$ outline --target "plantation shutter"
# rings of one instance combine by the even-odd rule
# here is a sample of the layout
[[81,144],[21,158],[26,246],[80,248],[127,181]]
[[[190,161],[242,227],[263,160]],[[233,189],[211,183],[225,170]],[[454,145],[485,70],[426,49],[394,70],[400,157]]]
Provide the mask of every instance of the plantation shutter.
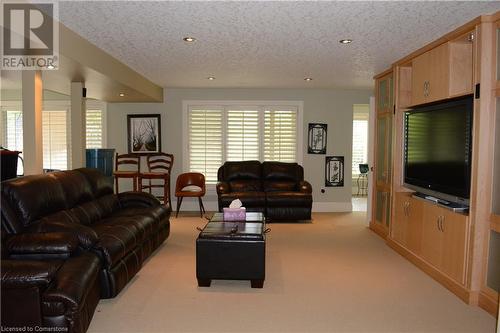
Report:
[[297,139],[296,135],[297,131],[297,110],[266,110],[264,114],[264,161],[296,162],[297,154]]
[[102,111],[94,109],[92,110],[86,110],[86,148],[103,148],[103,128],[102,115]]
[[222,110],[215,109],[211,110],[194,108],[189,110],[189,171],[192,172],[199,172],[205,174],[206,184],[215,184],[217,181],[217,173],[218,169],[222,164],[223,156],[222,145],[223,141],[222,132]]
[[43,158],[43,169],[67,170],[68,166],[68,157],[67,134],[67,126],[66,122],[67,116],[67,111],[45,111],[42,112]]
[[4,131],[5,135],[5,139],[4,143],[6,148],[10,150],[21,151],[23,150],[23,119],[21,111],[9,111],[11,110],[3,112],[5,126]]
[[259,110],[228,110],[226,114],[227,116],[226,139],[226,161],[259,160]]

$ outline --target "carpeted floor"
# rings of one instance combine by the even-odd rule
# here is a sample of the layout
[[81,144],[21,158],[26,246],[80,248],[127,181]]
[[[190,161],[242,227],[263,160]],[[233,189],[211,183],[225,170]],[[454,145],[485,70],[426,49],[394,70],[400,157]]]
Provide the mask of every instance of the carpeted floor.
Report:
[[315,213],[312,224],[269,224],[272,230],[267,238],[266,279],[263,289],[251,289],[249,281],[213,281],[211,288],[198,288],[195,275],[195,240],[198,233],[195,227],[202,227],[206,221],[194,215],[185,213],[182,217],[171,219],[171,234],[168,240],[145,264],[141,271],[115,299],[100,301],[88,332],[490,332],[495,332],[495,319],[481,309],[467,305],[410,263],[386,246],[384,242],[366,227],[364,213]]

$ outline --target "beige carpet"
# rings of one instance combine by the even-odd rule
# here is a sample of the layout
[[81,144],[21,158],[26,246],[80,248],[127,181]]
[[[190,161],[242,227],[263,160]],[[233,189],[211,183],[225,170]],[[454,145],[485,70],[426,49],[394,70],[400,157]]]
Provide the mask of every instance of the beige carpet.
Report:
[[311,224],[269,224],[272,230],[267,239],[266,278],[263,289],[251,289],[249,281],[213,281],[211,288],[198,288],[195,276],[195,240],[198,233],[195,227],[204,225],[206,221],[192,215],[171,219],[171,234],[168,240],[145,264],[141,271],[115,299],[100,301],[88,332],[491,332],[495,332],[495,319],[484,311],[466,304],[385,245],[383,241],[365,226],[363,213],[324,213],[315,215]]

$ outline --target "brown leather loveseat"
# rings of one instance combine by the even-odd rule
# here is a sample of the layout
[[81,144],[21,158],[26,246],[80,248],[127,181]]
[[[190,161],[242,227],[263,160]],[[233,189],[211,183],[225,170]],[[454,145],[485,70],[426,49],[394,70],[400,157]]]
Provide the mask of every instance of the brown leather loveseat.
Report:
[[[148,193],[129,192],[114,194],[112,183],[97,170],[84,168],[76,170],[24,177],[3,182],[1,186],[2,260],[2,325],[12,325],[35,321],[47,326],[67,327],[70,332],[84,332],[88,327],[99,298],[110,298],[116,296],[140,269],[145,259],[168,238],[170,227],[170,207],[161,205],[157,199]],[[19,298],[19,289],[32,290],[31,309],[26,308],[25,297]],[[17,309],[16,313],[4,313],[4,309]]]
[[312,188],[309,182],[304,181],[304,172],[302,167],[296,163],[272,162],[242,161],[240,162],[227,162],[219,168],[217,188],[219,211],[228,206],[235,199],[240,199],[248,211],[263,212],[268,220],[272,221],[285,220],[311,220],[312,198]]

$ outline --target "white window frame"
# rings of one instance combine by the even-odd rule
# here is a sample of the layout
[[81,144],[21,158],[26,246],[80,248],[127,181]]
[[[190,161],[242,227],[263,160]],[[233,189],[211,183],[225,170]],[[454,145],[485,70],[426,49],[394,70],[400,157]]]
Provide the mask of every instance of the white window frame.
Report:
[[[189,110],[193,108],[220,108],[221,110],[225,110],[229,108],[239,108],[246,107],[261,111],[263,111],[265,107],[276,107],[281,108],[292,107],[297,110],[297,141],[296,162],[301,165],[303,164],[303,101],[293,101],[263,100],[182,100],[182,112],[183,132],[182,139],[183,155],[182,168],[183,172],[189,172],[189,150],[188,146],[189,142],[189,123],[188,118]],[[261,134],[264,134],[263,121],[260,121],[260,126]],[[225,115],[223,118],[223,131],[227,127]],[[224,158],[226,149],[225,145],[226,141],[224,138],[223,145],[223,156]],[[260,117],[264,117],[264,113],[260,111]],[[263,135],[261,135],[259,140],[263,141]],[[263,142],[261,142],[261,146],[263,147]],[[263,157],[263,150],[261,154]]]

